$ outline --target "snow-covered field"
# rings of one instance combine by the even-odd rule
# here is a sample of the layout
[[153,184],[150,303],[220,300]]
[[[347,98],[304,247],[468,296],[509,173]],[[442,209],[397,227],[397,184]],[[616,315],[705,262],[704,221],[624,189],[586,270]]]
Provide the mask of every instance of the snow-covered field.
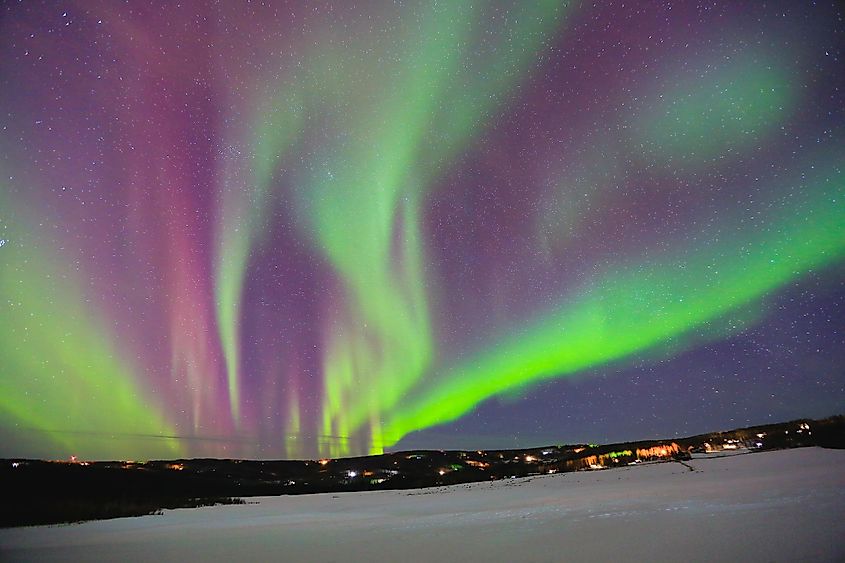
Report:
[[0,561],[197,561],[220,560],[253,561],[686,561],[845,561],[845,451],[808,448],[691,461],[694,472],[675,462],[420,490],[250,498],[251,504],[167,511],[164,515],[130,518],[71,525],[0,530]]

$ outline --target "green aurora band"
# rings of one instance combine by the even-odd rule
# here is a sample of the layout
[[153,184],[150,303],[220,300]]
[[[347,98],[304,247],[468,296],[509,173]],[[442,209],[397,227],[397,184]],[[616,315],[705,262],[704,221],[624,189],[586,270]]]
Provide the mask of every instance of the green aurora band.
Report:
[[25,428],[57,447],[84,457],[95,454],[106,442],[115,457],[127,459],[167,453],[173,456],[180,456],[183,450],[156,402],[142,392],[142,387],[129,359],[118,354],[108,326],[95,319],[81,282],[68,268],[59,270],[55,265],[64,263],[46,249],[50,247],[26,227],[38,222],[24,219],[26,207],[6,196],[7,191],[4,186],[0,191],[0,208],[17,210],[5,218],[16,238],[4,246],[0,266],[0,292],[4,299],[3,327],[6,334],[0,343],[0,419],[5,427]]
[[[260,240],[267,227],[267,220],[272,203],[272,183],[279,162],[295,141],[301,125],[301,114],[297,109],[297,92],[292,89],[284,90],[256,113],[255,124],[249,131],[256,131],[252,147],[242,153],[233,146],[224,157],[221,192],[221,216],[219,220],[218,246],[219,252],[215,267],[215,289],[218,332],[224,357],[232,420],[238,425],[239,417],[240,323],[243,288],[251,251]],[[244,154],[254,155],[247,163]]]
[[740,56],[707,59],[711,63],[696,65],[687,71],[692,77],[678,72],[678,85],[660,94],[663,104],[657,104],[655,112],[641,112],[632,120],[639,134],[632,139],[633,151],[643,150],[654,159],[673,169],[711,166],[715,159],[738,153],[751,147],[763,137],[776,131],[787,116],[789,109],[795,107],[795,91],[790,79],[797,70],[781,60],[777,63],[764,53],[744,53]]
[[[350,453],[349,436],[367,440],[359,431],[366,423],[371,453],[382,452],[380,431],[384,414],[390,412],[428,369],[434,354],[420,217],[423,198],[448,162],[478,131],[495,107],[505,101],[524,75],[534,67],[544,42],[559,25],[567,7],[557,2],[542,2],[519,8],[511,24],[505,22],[485,50],[471,50],[472,40],[484,30],[477,8],[466,2],[453,2],[443,8],[427,7],[417,31],[396,41],[401,64],[379,68],[362,67],[359,61],[335,52],[313,66],[321,71],[316,81],[332,80],[330,87],[313,85],[313,92],[335,91],[336,99],[328,100],[320,113],[332,115],[352,142],[331,146],[316,160],[329,163],[318,175],[307,175],[300,193],[301,213],[318,250],[324,254],[342,281],[343,304],[333,304],[326,330],[326,351],[324,355],[324,398],[321,434],[333,437],[320,444],[320,452],[333,457]],[[351,117],[344,115],[343,105],[356,98],[356,83],[363,75],[370,83],[392,85],[384,95],[357,101]],[[337,77],[338,69],[348,74],[345,81]]]
[[557,311],[521,330],[518,337],[506,338],[487,351],[454,368],[399,409],[383,429],[384,446],[391,446],[410,432],[456,420],[484,400],[517,387],[575,373],[653,349],[743,309],[815,269],[835,263],[845,257],[845,176],[842,162],[834,162],[808,180],[794,180],[803,184],[800,196],[771,203],[775,210],[766,225],[745,224],[725,233],[721,241],[689,254],[650,264],[640,264],[603,277],[578,296],[560,306]]

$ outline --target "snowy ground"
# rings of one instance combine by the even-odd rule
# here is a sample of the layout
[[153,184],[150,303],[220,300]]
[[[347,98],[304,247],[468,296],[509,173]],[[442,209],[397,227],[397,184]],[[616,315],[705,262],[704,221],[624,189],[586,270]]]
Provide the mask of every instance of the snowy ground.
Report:
[[801,449],[688,461],[694,472],[677,463],[652,464],[601,471],[571,473],[506,481],[407,491],[329,494],[248,499],[252,504],[167,511],[164,515],[130,518],[71,525],[0,530],[0,561],[183,561],[204,560],[277,561],[611,561],[845,561],[845,450]]

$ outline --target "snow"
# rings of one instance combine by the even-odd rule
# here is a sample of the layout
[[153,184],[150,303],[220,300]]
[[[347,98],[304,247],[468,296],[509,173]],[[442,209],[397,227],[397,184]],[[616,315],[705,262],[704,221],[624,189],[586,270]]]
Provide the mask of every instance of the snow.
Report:
[[249,498],[250,504],[167,511],[162,515],[61,526],[0,529],[0,561],[187,561],[191,560],[298,561],[596,561],[617,560],[652,561],[845,561],[845,451],[807,448],[686,461],[693,471],[678,463],[664,463],[418,490]]

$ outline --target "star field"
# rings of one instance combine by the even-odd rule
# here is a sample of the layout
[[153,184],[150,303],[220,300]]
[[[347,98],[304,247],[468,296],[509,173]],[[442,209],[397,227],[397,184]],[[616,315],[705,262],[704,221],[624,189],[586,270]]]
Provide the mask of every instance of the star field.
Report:
[[0,22],[0,456],[117,458],[188,457],[295,458],[379,453],[387,448],[489,448],[694,434],[715,429],[841,413],[845,404],[845,172],[845,77],[842,60],[845,27],[838,3],[676,2],[271,2],[7,2]]

